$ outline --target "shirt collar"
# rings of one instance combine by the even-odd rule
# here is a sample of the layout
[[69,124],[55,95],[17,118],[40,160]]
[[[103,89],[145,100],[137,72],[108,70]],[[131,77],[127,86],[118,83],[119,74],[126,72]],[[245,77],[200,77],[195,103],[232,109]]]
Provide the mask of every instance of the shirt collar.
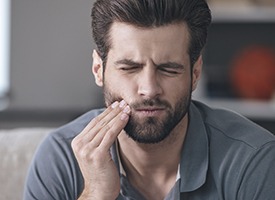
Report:
[[121,160],[118,148],[120,148],[117,146],[119,146],[118,142],[116,139],[115,146],[118,163],[119,168],[118,168],[121,175],[125,176],[126,178],[126,173],[121,162]]
[[181,182],[180,189],[181,192],[189,192],[197,189],[205,183],[207,174],[209,157],[208,140],[207,133],[205,128],[204,121],[199,110],[197,108],[192,102],[189,111],[189,124],[184,143],[181,156],[180,169]]
[[[115,144],[116,153],[117,157],[118,165],[117,163],[120,174],[126,177],[127,177],[126,173],[123,166],[121,162],[120,156],[118,148],[119,144],[118,146],[118,141],[116,141]],[[176,180],[177,181],[181,178],[180,175],[180,164],[179,164],[177,173]]]

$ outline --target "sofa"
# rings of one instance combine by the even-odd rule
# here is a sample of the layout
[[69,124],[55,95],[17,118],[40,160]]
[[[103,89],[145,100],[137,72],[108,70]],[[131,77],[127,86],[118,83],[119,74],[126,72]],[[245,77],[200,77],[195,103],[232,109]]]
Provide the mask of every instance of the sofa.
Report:
[[1,158],[0,167],[0,192],[1,196],[0,199],[7,200],[20,200],[23,196],[24,184],[28,169],[29,166],[36,149],[39,144],[43,139],[53,128],[18,128],[14,129],[0,130],[0,160]]

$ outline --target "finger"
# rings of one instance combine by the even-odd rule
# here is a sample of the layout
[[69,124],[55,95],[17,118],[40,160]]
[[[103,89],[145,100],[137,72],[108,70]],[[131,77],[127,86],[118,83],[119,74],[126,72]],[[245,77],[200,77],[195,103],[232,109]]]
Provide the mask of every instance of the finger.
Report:
[[91,121],[77,137],[80,138],[81,138],[82,142],[85,143],[90,142],[100,130],[103,127],[113,118],[121,111],[118,109],[117,108],[119,104],[120,103],[116,101],[110,106],[102,113],[96,117],[92,120]]
[[114,137],[111,142],[114,142],[115,139],[118,134],[120,133],[127,123],[130,112],[130,108],[127,104],[120,112],[120,113],[113,118],[100,129],[95,136],[91,142],[90,140],[91,145],[95,146],[93,147],[95,148],[99,146],[102,141],[106,136],[106,134],[108,138],[109,136],[107,135],[111,132],[112,135],[114,135]]
[[86,135],[84,139],[86,139],[88,143],[89,142],[94,139],[94,138],[101,130],[101,129],[111,126],[109,125],[108,125],[124,108],[126,105],[126,103],[123,99],[118,105],[118,102],[113,104],[111,107],[111,111],[103,117],[97,119],[94,123],[96,123],[93,127],[93,128],[89,130],[89,131]]
[[115,108],[119,105],[119,102],[115,101],[112,105],[105,109],[106,110],[92,120],[91,121],[83,130],[81,133],[81,134],[85,135],[84,134],[88,132],[95,126],[104,118],[111,113],[114,109]]
[[[118,106],[119,102],[116,101],[110,106],[102,113],[96,117],[92,120],[91,121],[72,141],[72,147],[76,149],[80,149],[81,148],[91,141],[95,136],[96,132],[91,132],[92,129],[102,120],[108,115],[110,115],[110,113],[114,112],[114,109]],[[117,114],[119,113],[119,110],[116,110]],[[114,113],[113,115],[115,115]]]
[[[108,151],[111,147],[115,141],[117,137],[122,131],[123,129],[126,125],[129,119],[129,115],[130,113],[124,110],[114,119],[114,123],[112,127],[112,129],[109,129],[104,136],[99,146],[99,148],[102,148],[102,150],[106,150]],[[124,108],[127,109],[127,108],[128,107]]]

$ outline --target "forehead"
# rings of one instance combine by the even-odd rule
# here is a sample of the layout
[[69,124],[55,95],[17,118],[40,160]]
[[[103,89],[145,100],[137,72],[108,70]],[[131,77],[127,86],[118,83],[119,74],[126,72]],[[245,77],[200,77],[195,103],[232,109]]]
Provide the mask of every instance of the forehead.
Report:
[[128,24],[119,22],[114,22],[111,27],[110,32],[110,48],[109,55],[111,56],[127,58],[132,59],[139,59],[139,60],[151,58],[155,61],[167,60],[181,60],[188,56],[189,38],[189,32],[186,24],[182,22],[158,27],[143,28]]

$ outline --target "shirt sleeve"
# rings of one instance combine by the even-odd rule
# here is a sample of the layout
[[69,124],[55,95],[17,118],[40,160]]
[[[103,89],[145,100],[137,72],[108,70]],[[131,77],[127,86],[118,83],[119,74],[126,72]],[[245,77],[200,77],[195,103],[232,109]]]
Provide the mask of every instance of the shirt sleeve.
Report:
[[250,200],[254,199],[261,200],[274,200],[275,194],[275,142],[273,141],[266,144],[259,149],[255,150],[255,154],[251,158],[243,174],[242,181],[239,189],[238,196],[238,200]]
[[50,134],[42,143],[35,154],[34,158],[29,169],[28,175],[26,180],[24,194],[24,200],[32,200],[36,199],[43,200],[55,200],[59,199],[74,200],[79,196],[83,188],[83,178],[73,153],[70,147],[71,140],[67,140],[63,138]]

